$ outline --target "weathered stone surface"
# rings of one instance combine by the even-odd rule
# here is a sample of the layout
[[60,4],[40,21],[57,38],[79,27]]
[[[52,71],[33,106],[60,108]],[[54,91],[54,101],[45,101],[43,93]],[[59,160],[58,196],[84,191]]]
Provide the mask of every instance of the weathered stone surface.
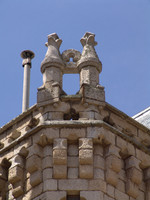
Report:
[[98,104],[100,102],[106,101],[105,100],[105,96],[104,87],[101,86],[97,87],[96,88],[85,84],[83,85],[82,86],[81,90],[80,90],[83,96],[85,102],[87,102],[91,103],[93,100],[93,103]]
[[51,179],[47,179],[49,180],[45,180],[44,183],[43,188],[44,192],[47,191],[53,191],[57,190],[57,180]]
[[22,133],[16,130],[15,130],[11,133],[10,138],[14,140],[20,136],[21,134]]
[[52,146],[48,145],[44,147],[43,150],[44,157],[48,156],[52,156]]
[[139,166],[140,164],[140,160],[139,160],[135,157],[134,156],[130,156],[129,158],[125,160],[126,165],[126,169],[128,169],[132,167],[134,167],[138,169],[139,170],[141,170]]
[[[54,87],[50,87],[46,86],[49,88],[45,90],[44,86],[43,88],[38,88],[37,98],[37,102],[39,106],[44,106],[51,103],[51,104],[59,101],[60,92],[60,88],[59,85],[55,84],[55,85],[52,86]],[[60,119],[62,119],[61,117]]]
[[105,168],[105,159],[101,156],[99,155],[95,155],[94,158],[94,166],[95,168],[99,168],[104,170]]
[[56,138],[58,139],[54,139],[53,149],[67,149],[67,140],[66,139]]
[[68,147],[68,155],[71,156],[78,156],[78,146],[74,144],[70,144]]
[[120,190],[115,189],[115,196],[116,200],[120,200],[121,199],[125,200],[129,200],[129,196],[128,195],[124,193],[119,191]]
[[140,163],[141,168],[145,169],[146,168],[150,166],[150,155],[145,153],[145,152],[142,151],[138,149],[136,149],[136,154],[137,160],[138,158],[141,162]]
[[105,174],[104,175],[104,170],[98,168],[94,168],[94,179],[100,179],[104,180]]
[[115,187],[114,187],[111,185],[107,184],[107,193],[110,197],[114,198],[115,194]]
[[117,136],[116,140],[116,144],[121,150],[121,155],[122,153],[123,157],[127,157],[131,155],[135,156],[135,147],[130,143],[129,143],[120,137]]
[[120,158],[120,153],[119,155],[120,149],[113,145],[111,145],[105,148],[105,155],[106,157],[111,155],[118,156],[116,157]]
[[138,187],[136,184],[130,181],[128,181],[126,185],[126,191],[128,195],[136,199],[138,195],[139,192]]
[[92,138],[94,142],[95,141],[97,143],[108,145],[110,144],[115,145],[116,141],[115,143],[115,138],[116,136],[108,130],[107,130],[102,127],[88,127],[87,130],[87,137]]
[[79,141],[79,149],[93,149],[93,143],[92,139],[88,138],[80,138]]
[[47,168],[43,170],[43,180],[51,179],[52,177],[52,168]]
[[56,165],[66,165],[67,163],[67,151],[64,149],[55,149],[53,152],[53,164]]
[[107,169],[106,174],[106,182],[114,186],[116,186],[118,182],[118,174],[112,170],[111,169]]
[[127,173],[127,178],[129,179],[134,183],[138,185],[140,185],[140,184],[142,180],[143,176],[142,172],[137,169],[134,167],[130,168],[129,168],[126,173]]
[[[116,189],[117,189],[122,192],[125,193],[126,193],[126,189],[125,191],[126,186],[125,181],[118,179],[118,183],[116,187]],[[119,178],[119,177],[118,176],[118,178]]]
[[88,190],[96,191],[100,191],[99,190],[105,193],[106,193],[106,182],[100,179],[101,180],[96,180],[92,179],[94,180],[89,180],[89,185]]
[[121,159],[120,160],[117,156],[113,155],[111,155],[107,157],[106,160],[106,167],[109,168],[118,173],[121,169],[122,166]]
[[79,152],[79,163],[82,164],[86,164],[86,165],[94,163],[93,162],[93,150],[89,149],[80,149]]
[[48,141],[47,141],[50,145],[53,141],[53,139],[58,138],[59,138],[59,130],[55,128],[43,128],[43,129],[38,132],[38,133],[33,136],[33,142],[35,143],[39,143],[40,137],[41,135],[45,135],[46,136]]
[[[55,200],[53,199],[58,200],[62,199],[62,200],[66,198],[66,192],[64,191],[50,191],[46,192],[43,196],[43,199],[41,200],[47,200],[45,199],[51,200]],[[35,199],[38,200],[40,199]]]
[[65,128],[61,129],[60,133],[60,137],[63,138],[67,138],[69,140],[77,140],[79,138],[84,138],[86,133],[85,134],[85,129],[83,128],[79,129],[71,128],[73,129],[69,128]]
[[21,186],[17,186],[19,187],[13,188],[12,193],[12,195],[16,198],[20,196],[24,193],[23,191],[23,187]]
[[85,67],[81,70],[80,75],[80,81],[81,79],[80,84],[82,87],[82,84],[87,84],[91,85],[95,87],[99,84],[99,75],[98,71],[95,67],[91,66],[86,66],[88,67]]
[[26,200],[31,199],[33,199],[41,194],[43,189],[43,183],[42,183],[38,185],[33,188],[32,187],[32,191],[31,189],[27,194]]
[[69,190],[73,191],[88,190],[88,182],[87,180],[77,179],[72,180],[68,179],[69,180],[65,179],[67,180],[63,179],[65,180],[58,180],[58,189],[60,190],[71,191]]
[[53,165],[53,160],[51,156],[47,156],[43,159],[42,164],[42,169],[49,168],[51,168]]
[[68,168],[68,178],[73,179],[77,179],[78,177],[78,173],[79,175],[78,170],[78,168]]
[[44,84],[48,82],[52,84],[52,83],[57,82],[61,85],[59,86],[62,86],[62,73],[58,68],[54,67],[51,66],[50,68],[46,68],[45,71],[45,73],[43,75],[43,82]]
[[9,182],[13,184],[23,179],[23,169],[21,167],[17,166],[9,169],[9,174],[8,178]]
[[99,200],[103,200],[103,193],[99,191],[81,191],[80,193],[80,197],[83,198],[85,198],[87,200],[92,200],[90,199]]
[[32,186],[33,187],[41,183],[42,181],[42,175],[41,171],[36,171],[30,175],[30,183]]
[[93,166],[91,165],[80,165],[79,168],[79,174],[80,178],[89,179],[93,178]]
[[54,165],[53,168],[53,178],[59,179],[63,179],[67,178],[67,166],[65,165]]
[[68,157],[68,167],[78,167],[79,165],[79,161],[78,157]]
[[29,149],[28,148],[29,152],[27,159],[28,158],[32,156],[37,155],[40,157],[42,157],[42,147],[37,144],[32,145]]
[[103,156],[104,152],[103,146],[99,144],[94,144],[94,153],[95,155],[99,155]]
[[34,155],[30,157],[29,157],[26,162],[26,167],[27,171],[31,173],[38,170],[39,169],[41,169],[41,158],[39,156],[35,155]]

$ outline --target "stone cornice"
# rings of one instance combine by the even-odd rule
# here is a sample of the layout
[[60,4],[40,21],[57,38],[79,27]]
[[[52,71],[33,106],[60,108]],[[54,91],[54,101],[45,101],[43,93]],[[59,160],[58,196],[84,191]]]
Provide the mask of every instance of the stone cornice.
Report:
[[26,138],[35,133],[43,128],[54,127],[72,128],[90,127],[102,127],[108,130],[109,130],[116,135],[120,136],[128,142],[133,144],[133,145],[139,149],[140,149],[146,153],[150,155],[150,149],[149,149],[145,146],[139,142],[133,137],[129,136],[113,127],[110,125],[106,123],[101,120],[78,120],[76,121],[64,120],[62,121],[44,121],[37,126],[32,129],[28,131],[23,135],[18,138],[7,146],[0,150],[0,154],[4,153],[6,151],[22,141]]
[[13,119],[9,122],[0,128],[0,134],[1,134],[6,130],[12,126],[16,123],[20,121],[24,118],[31,114],[34,110],[35,112],[36,107],[37,109],[37,104],[36,104],[32,106],[27,110],[19,115],[15,118]]

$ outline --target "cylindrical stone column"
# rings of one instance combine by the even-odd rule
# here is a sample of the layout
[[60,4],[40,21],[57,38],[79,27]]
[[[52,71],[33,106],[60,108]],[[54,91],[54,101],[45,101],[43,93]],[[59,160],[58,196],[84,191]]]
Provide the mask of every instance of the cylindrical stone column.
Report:
[[30,73],[31,63],[31,59],[34,58],[35,54],[31,51],[30,50],[26,50],[21,53],[21,57],[23,58],[22,66],[24,67],[24,73],[23,88],[23,92],[22,107],[22,112],[23,112],[29,108],[29,103],[30,87]]

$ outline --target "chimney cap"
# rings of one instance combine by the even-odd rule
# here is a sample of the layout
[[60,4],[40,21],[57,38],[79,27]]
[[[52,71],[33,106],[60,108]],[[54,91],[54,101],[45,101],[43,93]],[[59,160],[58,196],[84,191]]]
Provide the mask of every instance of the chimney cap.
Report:
[[21,52],[21,57],[24,59],[28,58],[32,59],[36,56],[35,55],[31,50],[25,50]]

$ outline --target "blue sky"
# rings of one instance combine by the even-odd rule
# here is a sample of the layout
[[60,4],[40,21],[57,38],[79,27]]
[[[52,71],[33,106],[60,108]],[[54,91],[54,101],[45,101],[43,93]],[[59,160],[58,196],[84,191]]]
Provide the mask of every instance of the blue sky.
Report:
[[[116,107],[120,110],[131,116],[150,106],[150,16],[150,0],[73,0],[43,0],[12,0],[0,0],[0,90],[0,127],[20,114],[22,109],[22,97],[23,75],[22,60],[20,56],[21,50],[30,49],[35,53],[35,57],[32,62],[31,77],[30,100],[30,107],[36,103],[36,98],[37,88],[42,85],[42,75],[40,71],[40,66],[47,50],[44,44],[47,40],[47,35],[51,33],[56,32],[63,41],[60,50],[61,52],[67,49],[73,48],[82,51],[82,46],[79,41],[86,31],[92,32],[96,34],[95,38],[98,43],[96,50],[103,65],[102,72],[100,75],[100,84],[105,87],[106,97],[106,101]],[[79,82],[76,77],[70,76],[64,78],[64,90],[71,94],[75,94],[79,86]]]

